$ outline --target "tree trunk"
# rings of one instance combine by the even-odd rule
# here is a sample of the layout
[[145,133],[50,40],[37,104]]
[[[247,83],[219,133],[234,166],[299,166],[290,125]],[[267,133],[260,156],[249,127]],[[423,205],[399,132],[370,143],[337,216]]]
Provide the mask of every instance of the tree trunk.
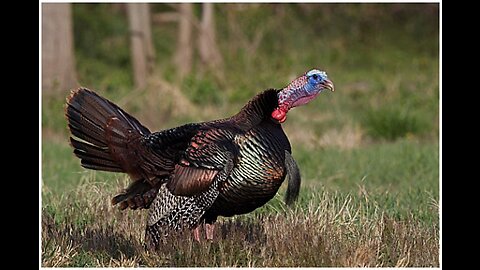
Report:
[[216,41],[216,36],[213,3],[204,3],[203,5],[201,22],[200,24],[198,45],[200,57],[203,64],[205,64],[208,68],[212,69],[217,70],[221,67],[222,63],[222,57],[218,48]]
[[148,4],[128,4],[128,14],[130,30],[131,55],[135,87],[138,88],[142,88],[146,87],[148,75],[152,72],[154,65],[154,60],[155,58],[151,32],[149,8]]
[[192,57],[193,53],[192,40],[193,10],[191,3],[181,3],[179,10],[179,31],[178,35],[177,48],[174,60],[177,68],[178,75],[180,79],[190,72],[192,67]]
[[49,91],[67,90],[78,86],[76,78],[73,38],[71,4],[66,3],[56,4],[42,4],[42,91]]

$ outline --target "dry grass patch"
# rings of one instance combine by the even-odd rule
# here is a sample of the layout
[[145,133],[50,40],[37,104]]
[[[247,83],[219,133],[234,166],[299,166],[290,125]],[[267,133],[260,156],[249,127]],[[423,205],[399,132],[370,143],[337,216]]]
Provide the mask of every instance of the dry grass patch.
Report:
[[171,235],[157,251],[145,251],[143,243],[146,212],[132,211],[121,212],[110,206],[108,200],[111,189],[102,184],[88,183],[76,191],[57,200],[52,197],[44,202],[42,209],[42,266],[47,267],[94,266],[98,267],[161,266],[177,266],[230,267],[234,266],[261,267],[292,267],[347,266],[392,267],[399,266],[432,267],[439,266],[438,258],[439,254],[438,225],[426,225],[412,217],[399,219],[387,216],[375,202],[366,203],[348,195],[336,194],[325,192],[319,193],[308,205],[291,209],[280,207],[265,213],[258,212],[243,216],[221,219],[216,229],[216,239],[212,242],[194,242],[190,232],[180,232]]

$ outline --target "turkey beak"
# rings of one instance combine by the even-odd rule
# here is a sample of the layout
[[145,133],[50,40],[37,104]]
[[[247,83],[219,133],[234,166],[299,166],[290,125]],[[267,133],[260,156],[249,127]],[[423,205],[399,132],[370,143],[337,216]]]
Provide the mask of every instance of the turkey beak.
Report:
[[335,91],[333,82],[327,79],[325,79],[323,83],[322,83],[325,89],[327,89],[333,92],[334,91]]

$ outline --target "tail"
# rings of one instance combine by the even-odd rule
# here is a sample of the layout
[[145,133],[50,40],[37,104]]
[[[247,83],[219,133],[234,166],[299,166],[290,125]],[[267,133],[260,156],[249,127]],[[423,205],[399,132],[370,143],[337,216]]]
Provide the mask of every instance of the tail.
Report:
[[108,100],[85,88],[80,88],[72,91],[69,97],[67,97],[66,116],[71,134],[73,135],[70,139],[71,144],[74,149],[74,154],[81,159],[81,165],[86,168],[90,169],[117,172],[123,172],[130,173],[127,162],[129,153],[128,147],[130,142],[136,138],[149,134],[151,132],[137,120],[116,105]]

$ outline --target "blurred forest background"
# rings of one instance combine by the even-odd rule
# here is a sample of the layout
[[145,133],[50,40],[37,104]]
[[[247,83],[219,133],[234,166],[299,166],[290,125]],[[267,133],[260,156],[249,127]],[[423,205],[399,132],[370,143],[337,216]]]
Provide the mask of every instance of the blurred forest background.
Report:
[[144,4],[45,4],[43,8],[42,90],[44,115],[44,128],[56,133],[65,133],[65,127],[58,109],[57,98],[63,99],[71,88],[82,86],[93,89],[120,103],[152,129],[163,128],[172,120],[201,120],[210,115],[209,106],[214,112],[212,116],[225,116],[237,111],[250,97],[267,88],[281,88],[293,78],[314,67],[326,70],[336,85],[337,93],[322,95],[316,103],[291,115],[296,119],[305,114],[308,125],[303,123],[305,140],[300,142],[322,145],[320,138],[333,130],[354,136],[346,138],[336,136],[339,143],[357,146],[361,143],[382,140],[394,140],[402,137],[435,139],[438,135],[438,5],[434,4]]
[[[133,115],[152,131],[168,128],[190,122],[205,121],[227,117],[235,113],[254,95],[268,88],[280,88],[312,67],[325,70],[335,85],[335,93],[322,93],[314,102],[290,112],[287,120],[283,125],[302,173],[301,205],[317,192],[329,191],[352,195],[360,201],[375,201],[375,206],[397,219],[412,218],[431,228],[438,239],[439,164],[439,4],[261,4],[257,3],[231,4],[159,4],[42,4],[42,180],[43,216],[54,215],[58,219],[65,206],[60,203],[61,197],[85,183],[89,172],[81,168],[68,143],[68,132],[64,115],[65,99],[71,89],[81,86],[89,88],[108,98]],[[107,204],[110,196],[123,186],[113,180],[124,179],[122,175],[96,173],[93,181],[112,183],[102,200]],[[268,204],[272,207],[281,204],[281,196]],[[437,265],[439,261],[416,265]]]

